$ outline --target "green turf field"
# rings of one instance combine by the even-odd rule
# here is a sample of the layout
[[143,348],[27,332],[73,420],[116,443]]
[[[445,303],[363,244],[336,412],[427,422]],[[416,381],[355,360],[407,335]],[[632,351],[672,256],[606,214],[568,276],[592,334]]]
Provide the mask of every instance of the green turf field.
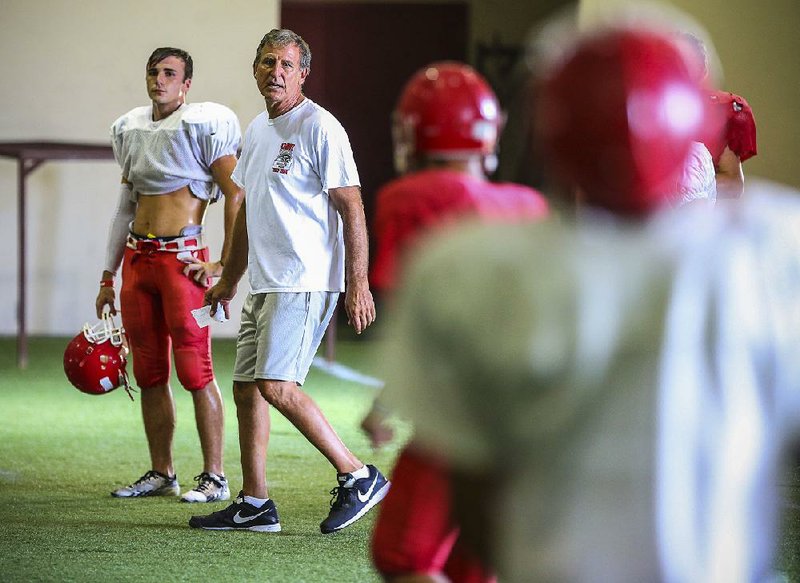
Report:
[[[268,474],[271,496],[277,503],[283,529],[281,533],[209,532],[190,529],[186,523],[192,513],[205,513],[224,507],[227,503],[192,505],[169,498],[122,500],[110,497],[111,488],[130,482],[150,468],[138,402],[132,403],[122,389],[103,396],[85,395],[72,388],[64,376],[61,361],[67,339],[32,339],[30,347],[30,366],[25,372],[16,370],[14,339],[0,339],[0,577],[4,581],[333,581],[379,581],[368,558],[368,538],[374,519],[374,512],[343,532],[322,536],[318,524],[326,516],[336,475],[321,455],[281,416],[273,413]],[[398,449],[396,445],[374,455],[357,425],[370,404],[374,389],[336,379],[313,368],[305,386],[355,454],[389,472]],[[174,454],[176,471],[183,489],[189,488],[202,467],[190,396],[181,390],[175,392],[178,417]],[[215,341],[215,366],[226,404],[226,472],[234,495],[241,485],[235,412],[231,391],[233,341]],[[368,342],[339,342],[336,357],[363,372],[376,374]]]
[[[372,514],[341,533],[322,536],[317,527],[327,512],[334,476],[326,461],[278,414],[273,414],[269,469],[270,492],[278,506],[283,529],[282,533],[208,532],[189,529],[186,522],[192,513],[204,513],[223,507],[225,503],[206,505],[181,504],[174,499],[117,500],[108,495],[112,488],[132,481],[149,468],[138,402],[131,403],[122,389],[100,397],[81,394],[70,386],[63,375],[61,359],[67,339],[31,339],[29,369],[20,372],[16,367],[14,338],[0,339],[0,577],[4,581],[265,581],[276,582],[379,581],[368,559],[368,537],[374,518]],[[339,380],[313,368],[305,387],[322,408],[346,443],[360,456],[389,472],[399,444],[373,454],[357,427],[373,396],[373,388]],[[176,472],[184,489],[191,488],[191,478],[202,470],[190,396],[179,389],[176,393],[178,416],[175,449]],[[800,582],[800,469],[789,472],[780,489],[786,503],[786,527],[781,546],[781,563],[790,581]],[[216,369],[226,402],[226,471],[234,494],[241,484],[235,414],[231,393],[232,340],[215,342]],[[381,376],[373,343],[341,340],[337,345],[337,361],[367,374]],[[400,440],[409,433],[401,427]]]

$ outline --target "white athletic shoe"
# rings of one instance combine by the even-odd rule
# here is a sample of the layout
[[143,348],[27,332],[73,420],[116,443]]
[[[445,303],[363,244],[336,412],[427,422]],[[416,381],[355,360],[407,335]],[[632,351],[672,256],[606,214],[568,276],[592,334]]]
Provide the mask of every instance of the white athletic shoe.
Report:
[[160,496],[176,496],[180,494],[180,487],[175,476],[168,476],[152,469],[130,485],[117,489],[111,493],[112,496],[124,498],[131,497]]
[[197,482],[197,486],[184,494],[180,499],[184,502],[210,502],[226,500],[230,499],[230,493],[226,477],[211,473],[204,472],[194,478]]

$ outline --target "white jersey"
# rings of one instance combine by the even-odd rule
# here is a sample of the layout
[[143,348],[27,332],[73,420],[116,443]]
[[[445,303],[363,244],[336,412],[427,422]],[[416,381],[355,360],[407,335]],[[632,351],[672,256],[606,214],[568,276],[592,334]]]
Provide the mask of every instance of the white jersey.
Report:
[[306,97],[302,103],[273,120],[264,112],[255,118],[246,130],[242,154],[231,178],[245,190],[249,247],[248,268],[252,293],[270,292],[344,291],[344,245],[341,220],[328,194],[329,189],[361,185],[348,138],[342,126],[331,114]]
[[777,536],[776,515],[780,501],[775,491],[778,453],[792,430],[800,430],[800,210],[796,200],[749,195],[731,207],[672,213],[641,229],[578,227],[544,223],[523,226],[473,227],[430,245],[409,272],[390,324],[393,339],[382,359],[387,371],[385,402],[415,422],[415,440],[449,459],[454,466],[500,476],[510,481],[499,499],[498,575],[505,581],[738,582],[768,580]]
[[696,201],[705,201],[712,204],[716,201],[717,194],[716,187],[716,174],[711,154],[705,145],[699,142],[693,142],[683,168],[676,190],[677,194],[671,200],[673,206],[677,207]]
[[152,105],[135,108],[115,121],[111,128],[112,146],[123,175],[133,186],[134,196],[166,194],[187,186],[195,197],[214,202],[221,195],[213,180],[210,168],[212,163],[222,156],[236,155],[241,141],[241,131],[237,117],[228,107],[212,102],[184,104],[166,118],[156,121],[152,120]]

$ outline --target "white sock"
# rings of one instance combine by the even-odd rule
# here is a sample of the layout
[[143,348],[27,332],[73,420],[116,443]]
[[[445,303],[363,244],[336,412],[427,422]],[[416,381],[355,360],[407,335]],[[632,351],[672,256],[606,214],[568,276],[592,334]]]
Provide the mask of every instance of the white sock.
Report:
[[244,501],[249,504],[257,508],[261,508],[270,498],[262,499],[250,496],[244,495]]
[[351,474],[355,480],[361,479],[369,477],[369,470],[365,464],[359,469],[351,473]]
[[338,474],[339,477],[346,476],[350,476],[342,485],[343,487],[348,488],[353,487],[356,480],[369,477],[369,470],[365,464],[359,469],[355,471],[348,474]]

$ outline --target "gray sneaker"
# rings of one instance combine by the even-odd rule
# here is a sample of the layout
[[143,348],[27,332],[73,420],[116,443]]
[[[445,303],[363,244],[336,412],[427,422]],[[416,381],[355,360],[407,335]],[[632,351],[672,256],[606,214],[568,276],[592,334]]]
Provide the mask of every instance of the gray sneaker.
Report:
[[196,487],[186,493],[181,497],[181,501],[186,502],[210,502],[228,500],[230,495],[227,479],[223,476],[212,473],[203,472],[194,478],[197,483]]
[[130,485],[117,489],[111,493],[112,496],[122,498],[152,496],[176,496],[180,494],[180,487],[175,476],[168,476],[152,469]]

